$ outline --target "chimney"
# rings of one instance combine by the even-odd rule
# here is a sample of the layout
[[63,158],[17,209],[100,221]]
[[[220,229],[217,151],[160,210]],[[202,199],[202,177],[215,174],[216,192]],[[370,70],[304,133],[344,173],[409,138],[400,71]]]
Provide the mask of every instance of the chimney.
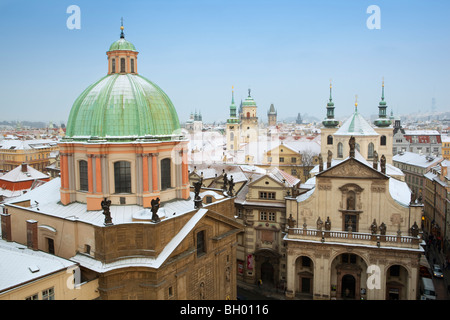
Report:
[[7,209],[5,208],[3,208],[3,213],[0,213],[1,217],[1,225],[2,239],[10,242],[11,240],[12,242],[11,225],[11,215],[7,213]]
[[441,169],[440,180],[443,181],[444,181],[446,176],[447,176],[448,171],[448,167],[447,166],[443,166],[442,163],[442,162],[440,163]]
[[28,220],[26,221],[27,227],[27,247],[34,250],[38,250],[38,228],[37,230],[38,225],[38,221],[34,220]]
[[21,171],[25,173],[27,172],[27,164],[26,163],[22,163],[21,167]]

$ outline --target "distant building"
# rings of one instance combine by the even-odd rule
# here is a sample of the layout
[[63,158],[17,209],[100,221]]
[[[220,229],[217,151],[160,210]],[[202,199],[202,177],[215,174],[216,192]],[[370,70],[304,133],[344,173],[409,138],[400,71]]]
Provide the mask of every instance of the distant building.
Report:
[[447,160],[450,160],[450,136],[448,135],[443,135],[441,136],[442,142],[442,157]]
[[439,157],[435,157],[423,154],[420,154],[412,152],[402,152],[402,153],[394,155],[393,162],[394,166],[402,170],[405,175],[405,180],[408,185],[416,197],[423,196],[423,192],[425,187],[425,180],[424,175],[433,167],[439,164],[444,158]]
[[277,124],[277,111],[275,109],[273,104],[271,104],[267,115],[268,115],[268,126],[276,126]]
[[33,168],[27,164],[24,163],[0,177],[0,202],[19,196],[49,181],[51,177]]
[[409,143],[409,147],[408,151],[416,153],[428,155],[439,156],[442,154],[442,145],[441,134],[436,130],[405,130],[404,137]]
[[45,172],[45,168],[53,163],[56,155],[59,151],[58,141],[47,139],[26,140],[12,139],[5,139],[0,141],[0,171],[6,172],[12,170],[23,163],[26,163],[38,171]]
[[244,227],[244,233],[239,234],[237,251],[238,279],[247,283],[256,284],[261,280],[264,287],[270,290],[283,289],[286,284],[287,269],[286,260],[286,249],[284,243],[284,231],[286,227],[286,208],[285,197],[290,195],[293,188],[300,184],[300,180],[275,167],[269,169],[264,173],[247,172],[249,181],[238,194],[235,200],[235,204],[238,220]]
[[450,177],[449,173],[450,165],[450,160],[444,160],[438,163],[440,164],[434,166],[425,174],[424,203],[425,204],[424,211],[423,228],[428,234],[433,235],[438,242],[438,245],[446,252],[450,247]]

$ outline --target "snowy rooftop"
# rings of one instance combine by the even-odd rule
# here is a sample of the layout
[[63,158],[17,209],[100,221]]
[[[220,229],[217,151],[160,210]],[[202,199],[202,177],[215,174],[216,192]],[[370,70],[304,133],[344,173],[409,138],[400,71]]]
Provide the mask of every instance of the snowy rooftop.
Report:
[[27,169],[26,172],[22,171],[22,165],[20,165],[15,168],[9,172],[0,177],[0,181],[1,180],[12,182],[16,182],[34,180],[43,179],[47,179],[50,177],[49,176],[39,171],[28,165],[26,165]]
[[45,140],[41,139],[31,140],[6,139],[5,139],[0,141],[0,149],[23,150],[36,149],[47,148],[55,146],[59,143],[58,142],[54,140]]
[[438,164],[442,159],[442,157],[430,157],[429,155],[410,152],[402,152],[404,153],[396,154],[393,158],[393,162],[399,162],[405,164],[409,164],[414,166],[426,168]]
[[[60,178],[56,178],[23,195],[8,201],[12,205],[17,202],[30,200],[31,206],[26,209],[39,213],[75,221],[75,220],[84,222],[98,226],[103,226],[105,217],[102,210],[94,211],[88,211],[86,204],[75,202],[68,205],[62,205],[60,202]],[[112,221],[115,224],[130,223],[134,222],[133,219],[142,221],[146,223],[153,223],[148,221],[151,217],[150,209],[135,205],[111,205],[110,209]],[[170,218],[195,210],[193,200],[174,200],[174,201],[161,203],[158,215],[161,219]],[[215,199],[223,199],[219,195],[218,193]],[[195,195],[191,192],[191,199]]]
[[364,136],[377,136],[378,134],[369,123],[356,109],[352,116],[349,117],[335,133],[335,135],[343,135]]
[[0,293],[23,284],[31,282],[59,271],[65,270],[76,265],[76,263],[42,251],[29,249],[25,246],[14,242],[7,242],[3,240],[0,240],[0,268],[1,272],[0,283]]
[[171,240],[164,248],[158,256],[154,257],[133,257],[122,259],[109,263],[105,263],[85,254],[79,253],[70,259],[77,262],[81,265],[97,272],[102,273],[124,267],[142,267],[159,268],[181,242],[189,233],[192,229],[208,211],[208,210],[204,208],[197,211],[176,235]]
[[[389,178],[389,190],[390,194],[395,201],[404,206],[409,206],[410,201],[411,197],[411,191],[408,186],[406,182],[397,179],[392,176],[400,176],[405,175],[398,169],[391,165],[386,164],[386,174]],[[309,198],[314,192],[315,188],[313,188],[305,193],[297,196],[297,202],[303,201]],[[360,153],[356,149],[355,155],[355,159],[367,166],[372,168],[372,164],[363,158]],[[306,183],[301,185],[301,188],[307,189],[312,187],[313,182],[315,184],[316,180],[311,178]],[[349,159],[348,157],[342,160],[338,160],[332,159],[331,168]],[[319,166],[315,166],[310,172],[314,176],[319,173]],[[326,163],[324,165],[324,170],[327,170]],[[378,164],[378,171],[380,171],[380,164]]]

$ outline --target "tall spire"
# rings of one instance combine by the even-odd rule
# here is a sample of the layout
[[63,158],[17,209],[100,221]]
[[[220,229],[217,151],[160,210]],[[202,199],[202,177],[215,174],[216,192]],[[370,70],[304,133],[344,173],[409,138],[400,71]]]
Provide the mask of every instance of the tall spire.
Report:
[[[329,100],[331,104],[332,102],[332,83],[330,78],[330,97]],[[334,106],[334,103],[333,104]]]
[[120,26],[121,31],[120,38],[123,39],[125,38],[123,30],[124,30],[123,23],[123,17],[121,17],[121,28]]
[[383,77],[382,84],[382,91],[381,100],[378,107],[379,109],[379,114],[378,119],[375,120],[374,123],[377,127],[387,127],[392,124],[391,123],[391,119],[387,119],[387,110],[386,112],[387,107],[384,94],[384,79]]
[[230,107],[230,118],[226,121],[229,123],[235,123],[239,120],[238,119],[236,115],[236,110],[237,108],[235,104],[234,97],[234,88],[232,85],[232,99]]
[[330,87],[329,85],[330,91],[330,96],[329,101],[327,104],[327,116],[322,122],[323,125],[328,128],[332,128],[336,127],[339,123],[334,117],[334,104],[332,100],[332,87],[331,78],[330,81]]

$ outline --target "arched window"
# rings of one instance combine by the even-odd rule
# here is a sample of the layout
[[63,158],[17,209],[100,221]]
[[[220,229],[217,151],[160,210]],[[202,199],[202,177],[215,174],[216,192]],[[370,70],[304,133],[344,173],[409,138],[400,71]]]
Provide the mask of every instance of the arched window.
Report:
[[114,58],[112,60],[112,73],[115,73],[116,71],[116,62]]
[[380,138],[380,145],[385,146],[386,144],[386,136],[384,135],[383,134]]
[[80,160],[79,163],[79,174],[80,190],[84,191],[88,191],[88,166],[87,161],[84,160]]
[[131,167],[130,162],[124,161],[119,161],[114,163],[114,173],[115,189],[115,193],[131,193]]
[[161,160],[161,190],[164,190],[168,188],[171,188],[171,162],[170,158],[166,158]]
[[134,59],[131,59],[131,73],[132,73],[136,72],[134,70]]
[[327,143],[328,145],[332,145],[333,143],[333,136],[329,135],[327,138]]
[[374,145],[373,143],[369,143],[368,148],[368,158],[373,158],[374,154]]
[[343,156],[343,145],[340,141],[338,144],[337,150],[337,154],[338,158],[342,158]]
[[232,131],[230,134],[230,140],[233,140],[234,138],[234,134]]
[[125,70],[125,58],[122,58],[120,59],[121,63],[120,61],[121,65],[121,69],[120,72],[123,73],[127,72]]

